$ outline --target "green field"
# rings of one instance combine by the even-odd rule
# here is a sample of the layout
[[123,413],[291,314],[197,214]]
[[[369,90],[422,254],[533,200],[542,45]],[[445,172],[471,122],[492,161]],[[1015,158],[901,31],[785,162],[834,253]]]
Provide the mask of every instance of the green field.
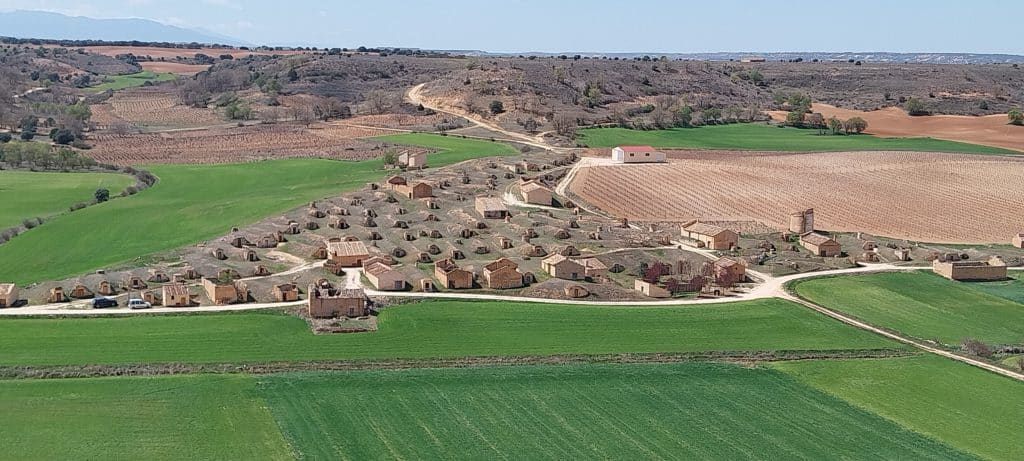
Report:
[[3,416],[3,451],[0,458],[16,460],[76,459],[291,459],[292,455],[265,404],[256,394],[255,381],[247,376],[182,376],[151,378],[115,378],[0,381],[0,412]]
[[325,160],[301,159],[225,165],[171,165],[153,166],[148,169],[160,178],[160,182],[132,197],[114,200],[63,216],[0,246],[0,260],[19,261],[18,265],[0,265],[0,279],[24,284],[45,280],[55,280],[123,262],[136,257],[171,249],[227,233],[232,226],[240,226],[295,207],[309,201],[359,187],[369,180],[383,175],[379,162],[350,163]]
[[0,229],[18,225],[24,219],[38,217],[45,218],[52,215],[67,211],[69,206],[82,202],[89,202],[93,200],[95,191],[100,188],[107,188],[115,196],[136,181],[129,175],[110,173],[70,173],[15,171],[5,170],[0,172]]
[[954,282],[925,271],[911,273],[888,273],[813,279],[797,282],[794,287],[797,294],[815,303],[856,317],[869,323],[894,330],[923,339],[937,339],[946,344],[959,344],[963,338],[970,337],[989,343],[1004,344],[1024,344],[1024,305],[983,291],[971,283]]
[[454,136],[444,136],[422,133],[410,133],[375,137],[374,139],[392,143],[425,147],[437,150],[428,156],[428,166],[435,166],[446,164],[451,164],[476,158],[496,156],[513,155],[518,153],[515,149],[506,144],[475,139],[465,139]]
[[138,316],[118,318],[0,319],[0,365],[27,365],[254,362],[398,358],[415,359],[443,357],[729,351],[828,350],[902,348],[898,343],[846,326],[792,303],[774,299],[694,307],[652,308],[569,306],[516,303],[431,301],[387,309],[379,316],[379,332],[314,336],[303,319],[275,312],[166,316]]
[[[160,183],[132,197],[116,200],[61,217],[0,247],[0,261],[19,261],[19,265],[0,265],[0,281],[13,281],[20,284],[59,279],[124,262],[142,256],[183,246],[225,234],[231,227],[242,226],[315,200],[358,189],[367,182],[380,180],[386,173],[380,160],[351,162],[311,159],[290,159],[239,164],[215,165],[154,165],[146,168],[160,178]],[[505,144],[421,134],[394,137],[445,150],[429,157],[430,166],[442,166],[471,158],[516,153]],[[0,201],[0,216],[8,215],[9,204]]]
[[310,459],[731,459],[970,459],[970,456],[815,390],[780,372],[721,364],[678,364],[670,365],[593,365],[275,375],[259,377],[261,392],[287,438],[302,457]]
[[1006,460],[1024,460],[1024,446],[1021,442],[1020,425],[1024,418],[1024,383],[1019,382],[940,357],[929,355],[905,358],[862,360],[806,361],[778,363],[772,366],[795,376],[802,381],[864,409],[878,414],[907,428],[945,442],[955,447],[989,459]]
[[103,83],[87,88],[91,91],[100,92],[110,90],[119,90],[128,88],[141,86],[148,82],[156,83],[173,80],[177,78],[176,74],[168,72],[166,73],[158,73],[151,71],[142,71],[137,73],[124,75],[109,76],[104,77]]
[[1011,271],[1009,275],[1012,279],[1004,281],[975,283],[971,285],[975,289],[1019,303],[1024,304],[1024,272],[1013,272]]
[[599,128],[579,130],[578,142],[589,147],[613,147],[619,145],[650,145],[655,147],[672,148],[783,151],[801,152],[875,150],[892,150],[942,152],[957,152],[977,154],[1022,154],[1018,152],[999,148],[928,138],[880,138],[868,135],[818,135],[816,130],[778,127],[761,124],[733,124],[706,127],[643,131],[620,128]]

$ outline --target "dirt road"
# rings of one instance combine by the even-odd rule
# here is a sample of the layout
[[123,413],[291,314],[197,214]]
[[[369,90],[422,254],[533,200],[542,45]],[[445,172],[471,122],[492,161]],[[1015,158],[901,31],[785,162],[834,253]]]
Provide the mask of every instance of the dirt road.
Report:
[[558,149],[546,144],[541,136],[531,136],[505,129],[496,124],[478,117],[436,98],[430,98],[423,93],[424,84],[419,84],[408,90],[405,98],[412,103],[422,105],[426,108],[465,119],[479,127],[502,134],[517,142],[550,151],[557,151]]

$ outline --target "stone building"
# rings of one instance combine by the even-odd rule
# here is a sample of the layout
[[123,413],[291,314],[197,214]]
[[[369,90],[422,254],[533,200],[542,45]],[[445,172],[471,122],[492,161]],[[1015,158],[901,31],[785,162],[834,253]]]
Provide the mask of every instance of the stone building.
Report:
[[474,279],[474,273],[460,268],[453,259],[448,258],[436,262],[434,274],[443,287],[449,289],[467,289],[473,287]]
[[484,287],[492,289],[506,289],[519,288],[523,286],[523,275],[518,269],[518,265],[512,261],[506,258],[501,258],[485,266],[483,271]]
[[477,197],[475,200],[475,209],[481,216],[487,219],[503,219],[507,216],[509,216],[509,211],[507,207],[500,198],[494,197]]
[[318,285],[312,284],[309,287],[307,304],[310,317],[319,318],[333,318],[342,316],[349,317],[358,317],[367,315],[366,298],[363,289],[337,289],[329,284]]
[[817,256],[824,257],[840,256],[842,252],[842,246],[835,240],[825,235],[815,232],[811,232],[800,235],[800,244],[806,249]]
[[681,226],[681,232],[683,237],[700,242],[704,247],[714,250],[728,250],[737,245],[739,236],[736,232],[722,227],[696,221],[691,221]]
[[579,263],[560,254],[554,254],[546,258],[541,261],[541,268],[551,276],[557,278],[569,280],[580,280],[585,278],[585,267]]
[[800,235],[814,231],[814,211],[812,207],[808,209],[791,213],[789,217],[789,231]]
[[361,266],[363,262],[369,258],[369,253],[365,245],[359,241],[350,241],[346,242],[331,242],[327,243],[328,260],[342,267],[357,267]]
[[171,307],[186,307],[192,304],[191,294],[189,288],[185,284],[179,283],[170,283],[162,286],[162,301],[164,306]]
[[665,154],[656,150],[650,146],[619,146],[612,149],[612,153],[611,157],[614,162],[619,163],[662,163],[666,161]]
[[1007,279],[1007,267],[1004,261],[999,256],[994,256],[987,261],[944,261],[937,259],[933,261],[933,271],[937,274],[952,280],[963,281],[995,281]]

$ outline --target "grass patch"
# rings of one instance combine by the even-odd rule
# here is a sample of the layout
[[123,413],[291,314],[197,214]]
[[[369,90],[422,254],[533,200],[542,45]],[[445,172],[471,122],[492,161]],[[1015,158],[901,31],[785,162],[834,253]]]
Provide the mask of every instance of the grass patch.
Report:
[[428,155],[428,166],[437,166],[441,164],[451,164],[482,157],[514,155],[518,153],[514,148],[506,144],[475,139],[465,139],[454,136],[446,136],[424,133],[410,133],[382,136],[373,138],[381,141],[399,144],[410,145],[435,149],[434,153]]
[[1024,344],[1024,305],[983,291],[971,283],[953,282],[928,272],[916,271],[912,273],[891,273],[811,279],[796,283],[794,288],[799,295],[815,303],[856,317],[872,324],[924,339],[937,339],[947,344],[958,344],[964,337],[972,337],[987,343],[1008,344]]
[[260,377],[260,390],[281,428],[302,459],[846,459],[970,459],[968,455],[914,433],[803,384],[780,372],[721,364],[694,363],[665,365],[595,365],[305,374],[292,374]]
[[0,412],[4,419],[4,459],[10,459],[193,459],[291,459],[292,454],[262,399],[255,395],[255,380],[249,376],[191,376],[148,378],[119,378],[0,381]]
[[1024,272],[1017,272],[1011,271],[1010,274],[1011,279],[1005,281],[973,283],[971,286],[977,290],[1013,301],[1017,303],[1024,304]]
[[802,381],[869,411],[876,413],[914,431],[942,440],[955,447],[989,459],[1016,460],[1024,459],[1024,444],[1020,443],[1020,422],[1024,420],[1024,385],[1019,382],[940,357],[928,355],[909,358],[854,360],[784,362],[771,365],[795,376]]
[[638,144],[666,148],[780,151],[805,152],[879,150],[945,152],[980,154],[1020,154],[1020,152],[986,146],[927,138],[881,138],[869,135],[818,135],[816,130],[777,127],[764,124],[732,124],[705,127],[642,131],[619,128],[600,128],[579,130],[578,142],[589,147],[609,147]]
[[0,170],[0,229],[19,225],[23,219],[37,217],[46,217],[66,211],[70,206],[80,202],[89,202],[93,200],[95,190],[102,188],[110,189],[111,195],[116,195],[135,182],[134,178],[124,174],[108,173],[66,173],[18,171]]
[[88,88],[89,91],[100,92],[110,90],[114,91],[134,87],[143,86],[146,82],[157,83],[167,81],[175,80],[178,76],[172,72],[158,73],[146,70],[132,74],[112,76],[106,76],[102,83]]
[[521,303],[431,301],[387,309],[378,318],[378,332],[313,336],[303,319],[274,312],[168,316],[140,316],[115,318],[7,319],[0,321],[0,366],[166,363],[251,363],[281,361],[444,358],[448,357],[720,351],[750,351],[882,349],[900,349],[902,345],[847,326],[792,303],[775,299],[697,307],[641,308],[570,306]]

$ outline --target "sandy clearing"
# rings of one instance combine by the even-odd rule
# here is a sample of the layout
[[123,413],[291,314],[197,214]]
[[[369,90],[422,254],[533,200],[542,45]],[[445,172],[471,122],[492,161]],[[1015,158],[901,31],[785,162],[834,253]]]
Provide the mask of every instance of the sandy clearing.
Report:
[[[1024,151],[1024,127],[1008,125],[1006,114],[981,116],[940,115],[912,117],[900,108],[890,107],[874,111],[862,111],[840,108],[825,104],[814,104],[811,110],[822,114],[827,118],[834,116],[843,120],[856,116],[868,121],[867,133],[882,137],[929,137]],[[784,121],[786,116],[785,111],[772,111],[768,113],[777,121]]]
[[938,243],[1008,243],[1012,235],[1024,229],[1024,157],[900,152],[859,152],[802,154],[706,151],[675,152],[668,164],[607,165],[579,168],[568,188],[589,204],[613,215],[637,221],[752,220],[785,229],[790,211],[812,207],[816,209],[816,224],[823,230],[850,232],[861,231],[875,235]]
[[139,65],[145,70],[161,73],[169,72],[185,76],[191,76],[208,69],[209,65],[189,64],[174,62],[166,62],[154,61],[152,62],[140,62]]

